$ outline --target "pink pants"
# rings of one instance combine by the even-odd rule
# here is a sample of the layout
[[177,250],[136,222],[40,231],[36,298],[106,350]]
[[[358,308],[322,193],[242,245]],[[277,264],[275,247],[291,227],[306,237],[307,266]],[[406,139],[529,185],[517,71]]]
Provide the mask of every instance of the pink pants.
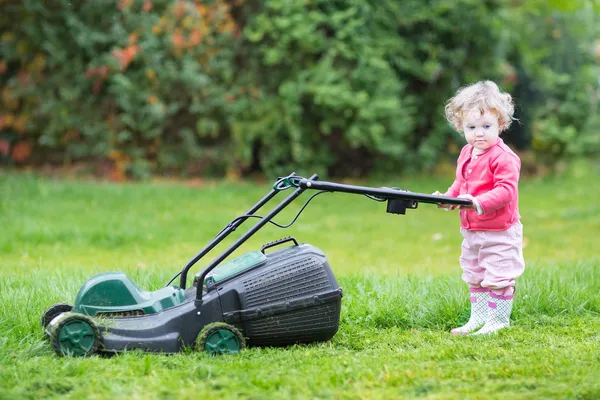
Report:
[[471,288],[483,287],[498,295],[511,296],[514,291],[515,279],[524,273],[524,261],[522,251],[523,225],[518,221],[505,231],[472,231],[461,228],[461,233],[464,239],[462,245],[462,252],[460,258],[460,263],[463,270],[462,278]]

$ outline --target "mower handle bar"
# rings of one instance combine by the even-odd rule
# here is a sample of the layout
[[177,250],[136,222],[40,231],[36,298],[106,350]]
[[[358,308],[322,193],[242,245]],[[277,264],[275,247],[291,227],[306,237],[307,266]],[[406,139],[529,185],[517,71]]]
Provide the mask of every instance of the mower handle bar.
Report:
[[[284,199],[219,256],[212,261],[201,273],[198,282],[196,302],[201,304],[204,280],[208,274],[226,258],[295,199],[307,189],[331,192],[337,192],[368,195],[381,198],[382,200],[395,199],[408,200],[433,204],[472,205],[471,200],[449,197],[416,193],[396,188],[376,188],[319,181],[318,175],[314,174],[308,179],[300,177],[293,173],[286,177],[278,179],[272,190],[247,211],[242,217],[237,218],[227,225],[209,244],[187,263],[180,273],[180,287],[186,289],[187,274],[190,268],[198,261],[231,233],[277,194],[281,191],[291,187],[296,189]],[[283,186],[281,182],[287,182]]]
[[320,181],[313,181],[303,178],[299,182],[299,187],[306,189],[322,190],[332,192],[338,192],[367,195],[375,196],[384,199],[396,199],[409,200],[432,204],[444,204],[468,206],[472,205],[472,201],[467,199],[463,199],[445,196],[431,195],[412,192],[395,188],[377,188],[361,186],[342,184],[332,182]]

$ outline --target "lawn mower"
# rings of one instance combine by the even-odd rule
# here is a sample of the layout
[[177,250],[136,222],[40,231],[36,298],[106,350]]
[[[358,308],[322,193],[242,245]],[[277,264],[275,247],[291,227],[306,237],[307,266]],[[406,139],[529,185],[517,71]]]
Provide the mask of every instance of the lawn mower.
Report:
[[[247,346],[281,346],[330,340],[337,332],[340,318],[342,291],[323,252],[310,244],[300,243],[293,237],[285,237],[262,246],[260,250],[251,251],[225,262],[232,253],[268,222],[284,229],[291,226],[311,200],[319,194],[337,192],[365,195],[373,200],[387,203],[386,212],[404,215],[407,209],[416,209],[419,203],[463,205],[471,205],[470,200],[416,193],[396,188],[376,188],[320,181],[316,173],[307,179],[293,173],[276,180],[271,190],[244,214],[227,224],[164,288],[152,292],[141,290],[122,272],[102,273],[91,278],[82,286],[72,304],[64,303],[55,304],[44,312],[40,322],[57,354],[63,356],[87,356],[97,353],[116,353],[136,349],[150,352],[175,353],[185,348],[196,349],[213,354],[237,353]],[[251,217],[259,219],[252,227],[194,277],[192,287],[187,287],[189,270],[211,250]],[[281,225],[271,220],[306,190],[316,190],[288,225]],[[294,190],[263,217],[254,214],[279,193],[289,189]],[[178,277],[180,285],[171,285]]]

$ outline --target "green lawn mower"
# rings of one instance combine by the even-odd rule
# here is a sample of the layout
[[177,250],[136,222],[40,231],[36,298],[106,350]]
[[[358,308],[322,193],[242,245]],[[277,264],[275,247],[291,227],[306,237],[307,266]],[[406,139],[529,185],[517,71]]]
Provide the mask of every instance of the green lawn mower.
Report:
[[[321,193],[339,192],[365,195],[373,200],[387,203],[386,212],[404,215],[406,210],[417,208],[418,203],[471,205],[469,200],[415,193],[395,188],[375,188],[319,181],[316,174],[307,179],[293,173],[277,180],[270,191],[244,214],[232,221],[194,257],[184,267],[164,288],[152,292],[144,291],[133,283],[125,274],[118,272],[103,273],[90,278],[80,289],[73,304],[62,303],[53,305],[43,313],[41,323],[57,354],[63,356],[87,356],[97,353],[117,353],[134,349],[162,353],[175,353],[187,347],[215,354],[240,352],[245,346],[278,346],[331,340],[338,330],[341,308],[342,291],[323,252],[310,244],[300,243],[293,237],[286,237],[264,245],[260,250],[248,252],[228,261],[223,261],[257,231],[269,222],[283,229],[293,224],[311,200]],[[258,222],[194,277],[192,286],[187,288],[188,273],[191,267],[243,223],[251,218],[257,218]],[[278,224],[271,219],[308,189],[316,190],[288,225]],[[257,211],[279,193],[289,189],[294,190],[265,216],[254,215]],[[179,285],[170,285],[179,276]]]

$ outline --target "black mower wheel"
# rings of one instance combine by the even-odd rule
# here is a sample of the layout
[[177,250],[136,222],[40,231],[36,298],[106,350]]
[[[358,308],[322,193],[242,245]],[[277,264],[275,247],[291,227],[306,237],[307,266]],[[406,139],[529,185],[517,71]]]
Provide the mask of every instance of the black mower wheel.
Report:
[[202,351],[217,355],[224,354],[233,354],[238,353],[245,348],[245,340],[241,332],[233,326],[223,322],[217,322],[205,326],[200,333],[196,342],[197,348]]
[[101,348],[102,342],[102,336],[97,326],[92,319],[85,315],[76,313],[67,313],[61,315],[52,321],[47,330],[50,336],[51,342],[56,353],[60,356],[86,357],[95,353]]
[[63,313],[71,312],[73,307],[69,304],[65,303],[58,303],[51,306],[45,310],[41,318],[41,327],[45,330],[48,325],[54,318]]

